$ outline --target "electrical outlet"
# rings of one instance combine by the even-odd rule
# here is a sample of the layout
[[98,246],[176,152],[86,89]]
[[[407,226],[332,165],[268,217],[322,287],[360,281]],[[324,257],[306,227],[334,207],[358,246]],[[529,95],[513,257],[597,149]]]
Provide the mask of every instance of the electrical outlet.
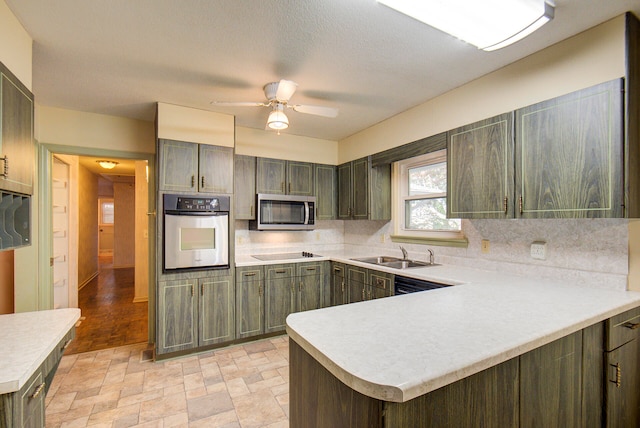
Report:
[[485,239],[484,238],[481,242],[481,252],[486,254],[490,252],[490,241]]
[[536,241],[531,244],[530,253],[532,258],[540,260],[545,260],[546,258],[546,242],[542,241]]
[[380,236],[380,243],[385,243],[385,236],[386,235],[382,234]]

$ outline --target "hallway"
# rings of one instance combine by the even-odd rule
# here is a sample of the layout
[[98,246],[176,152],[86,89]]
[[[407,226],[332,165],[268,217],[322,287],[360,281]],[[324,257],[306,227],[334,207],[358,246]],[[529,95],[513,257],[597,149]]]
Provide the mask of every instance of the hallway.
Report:
[[148,302],[133,303],[134,293],[134,268],[125,268],[113,269],[111,256],[100,256],[99,261],[100,267],[99,275],[79,290],[78,303],[81,310],[81,321],[76,329],[76,336],[67,349],[65,355],[87,352],[139,343],[148,343]]

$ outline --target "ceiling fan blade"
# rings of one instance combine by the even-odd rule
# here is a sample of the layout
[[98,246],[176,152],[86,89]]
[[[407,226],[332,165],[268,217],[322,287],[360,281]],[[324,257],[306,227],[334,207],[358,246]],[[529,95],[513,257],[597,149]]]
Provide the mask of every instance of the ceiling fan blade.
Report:
[[297,112],[315,115],[326,117],[333,118],[337,117],[339,110],[336,108],[319,106],[301,105],[292,105],[293,110]]
[[212,101],[211,104],[214,105],[233,107],[235,106],[239,107],[252,106],[267,106],[269,105],[261,102],[234,102],[216,101]]
[[288,80],[282,79],[278,84],[278,85],[275,97],[277,101],[284,102],[288,102],[295,92],[298,86],[295,82]]

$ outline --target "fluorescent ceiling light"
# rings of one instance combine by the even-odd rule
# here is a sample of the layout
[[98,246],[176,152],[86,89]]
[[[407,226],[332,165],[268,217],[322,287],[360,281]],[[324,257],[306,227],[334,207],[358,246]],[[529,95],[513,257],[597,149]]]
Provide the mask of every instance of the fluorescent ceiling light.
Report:
[[487,51],[499,49],[515,42],[532,33],[554,17],[554,7],[545,0],[424,0],[420,1],[412,0],[377,0],[381,3],[400,12]]

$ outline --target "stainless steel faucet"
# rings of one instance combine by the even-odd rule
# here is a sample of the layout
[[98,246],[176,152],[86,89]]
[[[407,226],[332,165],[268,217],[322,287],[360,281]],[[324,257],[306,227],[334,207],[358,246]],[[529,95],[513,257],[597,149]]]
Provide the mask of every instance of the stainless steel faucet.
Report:
[[401,246],[399,246],[399,247],[402,252],[403,256],[403,260],[408,260],[408,254],[405,248]]
[[429,257],[429,264],[434,264],[434,252],[430,249],[428,249]]

